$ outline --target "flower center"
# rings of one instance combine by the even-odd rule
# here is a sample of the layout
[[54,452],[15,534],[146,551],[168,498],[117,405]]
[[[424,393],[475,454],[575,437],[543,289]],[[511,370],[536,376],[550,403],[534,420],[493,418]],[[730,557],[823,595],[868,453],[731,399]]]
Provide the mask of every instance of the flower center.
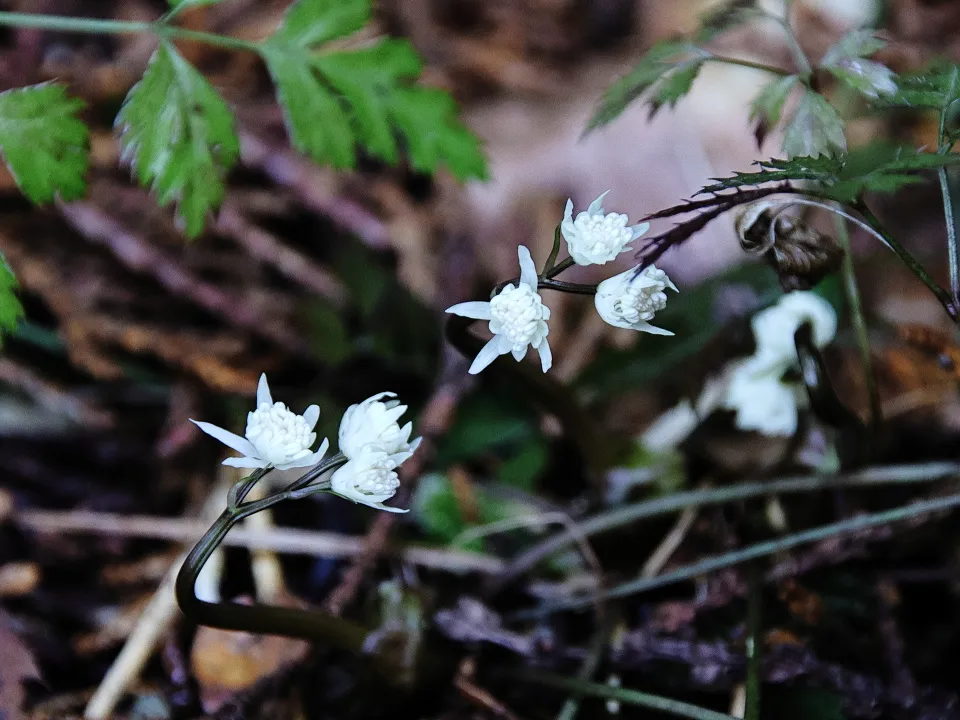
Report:
[[628,217],[626,214],[610,213],[604,216],[594,215],[585,212],[579,214],[574,221],[574,227],[579,231],[582,243],[584,247],[599,253],[608,252],[615,250],[619,252],[632,238],[632,231],[627,228]]
[[282,402],[277,402],[272,405],[263,403],[249,415],[246,430],[246,437],[254,445],[262,459],[274,464],[282,464],[297,459],[307,453],[316,439],[316,433],[312,432],[304,418],[292,412]]
[[628,322],[648,321],[653,319],[656,313],[664,308],[667,302],[667,297],[664,291],[666,286],[663,282],[658,280],[655,285],[644,287],[638,287],[634,284],[629,285],[614,302],[614,310]]
[[505,336],[515,346],[525,346],[534,340],[539,330],[539,324],[544,318],[544,308],[541,297],[528,286],[522,284],[517,287],[508,286],[491,300],[491,319],[501,326],[497,333]]
[[369,464],[355,476],[356,482],[355,489],[361,493],[372,496],[393,496],[400,484],[398,476],[394,471],[394,466],[387,457]]

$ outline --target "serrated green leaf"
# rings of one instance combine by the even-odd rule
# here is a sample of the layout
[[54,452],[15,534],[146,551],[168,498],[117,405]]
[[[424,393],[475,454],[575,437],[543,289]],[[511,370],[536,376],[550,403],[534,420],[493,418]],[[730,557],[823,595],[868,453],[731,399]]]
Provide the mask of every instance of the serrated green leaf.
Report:
[[370,0],[297,0],[287,11],[281,24],[271,39],[278,45],[294,45],[304,48],[309,48],[360,30],[369,20],[371,9]]
[[641,96],[666,74],[677,66],[690,60],[691,53],[703,54],[703,51],[685,41],[665,40],[657,43],[648,51],[632,71],[618,80],[606,90],[599,106],[587,126],[588,132],[611,122],[622,113],[631,102]]
[[895,73],[884,65],[868,60],[856,58],[850,58],[826,68],[833,75],[859,92],[871,98],[876,98],[892,96],[896,94],[898,89]]
[[820,94],[807,90],[787,126],[783,141],[783,149],[788,157],[808,156],[813,157],[823,154],[830,154],[837,150],[843,151],[847,148],[844,133],[844,123],[834,108]]
[[129,158],[139,181],[157,192],[160,205],[177,202],[178,219],[184,224],[188,236],[195,237],[202,231],[209,213],[220,205],[225,192],[225,176],[239,156],[239,144],[234,127],[234,117],[227,105],[205,78],[183,58],[169,42],[162,41],[154,54],[142,79],[131,89],[116,119],[116,124],[120,131],[124,157]]
[[393,98],[390,106],[392,118],[405,137],[413,166],[423,172],[431,171],[443,162],[460,181],[473,177],[483,179],[487,177],[486,161],[478,138],[467,129],[457,118],[457,105],[448,93],[436,89],[423,87],[400,88]]
[[692,86],[702,67],[705,60],[699,59],[678,66],[659,80],[654,86],[649,103],[652,117],[664,104],[671,108],[691,90]]
[[75,116],[83,106],[82,101],[68,97],[62,84],[45,83],[32,86],[4,91],[0,95],[0,149],[19,188],[32,202],[43,203],[51,201],[58,196],[68,201],[82,196],[86,187],[84,177],[89,163],[89,132],[87,126]]
[[347,115],[336,96],[322,83],[311,67],[311,57],[304,51],[293,48],[280,48],[267,44],[261,50],[277,89],[279,103],[283,111],[291,143],[295,149],[308,155],[319,163],[329,164],[336,168],[349,168],[355,165],[354,135]]
[[918,72],[899,76],[897,93],[887,99],[890,105],[918,108],[928,108],[943,111],[960,98],[960,66],[954,64],[941,62],[930,66]]
[[2,252],[0,252],[0,333],[12,332],[17,326],[19,320],[24,314],[23,308],[15,293],[18,283]]
[[412,163],[419,171],[432,172],[444,164],[460,180],[486,177],[486,163],[478,139],[458,120],[456,103],[447,92],[409,84],[421,72],[421,60],[407,41],[385,40],[373,46],[355,51],[332,52],[312,57],[301,51],[270,42],[263,48],[264,56],[278,89],[278,98],[284,109],[292,144],[318,161],[338,167],[353,167],[358,144],[371,154],[392,163],[397,161],[396,130],[404,139]]
[[850,59],[867,57],[886,47],[887,43],[876,35],[871,29],[859,29],[848,32],[826,51],[819,65],[825,68],[836,65]]
[[799,77],[795,75],[787,75],[765,85],[751,103],[751,120],[757,120],[764,123],[767,128],[773,128],[779,124],[784,106],[789,95],[799,81]]

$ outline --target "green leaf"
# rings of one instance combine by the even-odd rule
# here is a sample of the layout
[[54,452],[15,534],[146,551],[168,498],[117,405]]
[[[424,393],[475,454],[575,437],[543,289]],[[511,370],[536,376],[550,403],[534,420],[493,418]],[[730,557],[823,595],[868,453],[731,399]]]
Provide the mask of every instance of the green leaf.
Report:
[[618,80],[606,90],[600,105],[587,125],[588,132],[611,122],[622,113],[631,102],[641,96],[668,73],[681,65],[692,61],[691,54],[695,54],[701,62],[709,58],[707,54],[687,41],[665,40],[657,43],[648,51],[632,71]]
[[0,92],[0,149],[19,188],[34,203],[49,202],[58,196],[68,201],[82,196],[85,190],[84,176],[89,163],[89,132],[87,126],[75,116],[83,106],[82,101],[67,97],[64,86],[52,82]]
[[662,78],[656,85],[652,93],[649,103],[652,116],[666,104],[672,109],[679,100],[688,94],[706,59],[697,59],[678,66],[671,72]]
[[842,151],[846,149],[846,142],[844,134],[844,123],[834,108],[820,94],[807,90],[786,129],[782,147],[788,157],[829,155],[838,150]]
[[11,332],[16,329],[19,320],[24,314],[23,308],[15,293],[18,284],[14,274],[2,253],[0,253],[0,332]]
[[944,111],[960,98],[960,66],[942,61],[916,73],[899,76],[898,92],[887,101],[892,105],[919,108],[927,108]]
[[270,40],[280,45],[294,45],[306,49],[360,30],[369,20],[371,9],[369,0],[297,0],[287,11],[281,24]]
[[402,137],[413,167],[429,173],[444,164],[461,180],[486,177],[486,163],[477,138],[460,123],[455,102],[446,92],[411,84],[422,70],[422,62],[407,41],[385,40],[373,46],[354,51],[330,52],[313,57],[304,50],[279,44],[272,39],[264,46],[264,55],[278,89],[278,97],[284,109],[292,144],[318,161],[342,168],[355,166],[358,144],[371,154],[393,164],[398,158],[397,132]]
[[116,124],[120,130],[124,156],[130,158],[138,181],[156,191],[161,206],[176,201],[178,217],[190,237],[199,236],[210,212],[219,206],[225,194],[225,176],[238,159],[239,147],[232,112],[206,79],[183,58],[169,42],[163,40],[152,58],[145,74],[129,93],[117,117]]
[[549,445],[543,437],[537,437],[522,447],[517,453],[503,461],[499,467],[498,478],[500,483],[506,485],[530,492],[534,490],[536,481],[545,469],[549,458]]
[[771,129],[779,124],[785,103],[791,92],[799,81],[799,77],[795,75],[789,75],[773,81],[764,86],[752,102],[750,119],[763,123],[766,129]]
[[348,116],[338,100],[313,71],[311,57],[306,51],[295,48],[278,48],[269,43],[262,47],[262,52],[277,89],[278,100],[283,110],[291,142],[295,149],[309,155],[318,163],[329,164],[336,168],[349,168],[355,165],[355,154],[353,134]]
[[761,169],[753,173],[736,173],[702,189],[700,193],[711,193],[748,186],[799,180],[815,181],[826,195],[841,202],[850,202],[863,192],[892,193],[906,185],[924,181],[924,177],[918,173],[960,163],[960,154],[926,153],[886,143],[875,143],[847,153],[834,156],[796,157],[789,160],[775,159],[756,163]]
[[886,47],[887,43],[876,35],[871,29],[859,29],[848,32],[837,41],[824,55],[820,62],[820,67],[829,67],[849,59],[867,57]]
[[859,92],[871,98],[877,98],[895,95],[897,90],[896,74],[884,65],[873,61],[861,59],[850,59],[826,68],[833,75]]

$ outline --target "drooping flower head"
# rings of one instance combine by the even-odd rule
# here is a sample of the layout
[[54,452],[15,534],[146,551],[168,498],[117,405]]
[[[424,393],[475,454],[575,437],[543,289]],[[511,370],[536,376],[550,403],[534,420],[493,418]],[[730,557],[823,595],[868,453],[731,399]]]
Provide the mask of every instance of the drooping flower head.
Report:
[[656,313],[665,307],[667,301],[666,288],[678,291],[665,272],[651,265],[639,273],[633,268],[601,282],[598,286],[594,300],[597,310],[605,322],[614,326],[662,335],[674,335],[672,332],[650,325],[648,321],[653,319]]
[[578,265],[604,264],[616,258],[621,252],[632,249],[627,244],[644,234],[649,228],[649,222],[627,227],[628,218],[627,214],[605,213],[602,203],[605,195],[610,191],[606,191],[590,204],[587,210],[573,217],[573,201],[568,199],[561,227],[561,231],[567,243],[569,254]]
[[811,321],[814,344],[821,349],[834,339],[837,327],[836,313],[830,303],[815,293],[807,291],[795,291],[785,295],[774,305],[757,313],[752,319],[751,324],[757,348],[754,356],[755,370],[768,364],[772,373],[781,372],[797,363],[794,334],[805,321]]
[[723,407],[736,411],[735,423],[738,428],[745,431],[756,431],[768,436],[791,436],[796,432],[798,424],[798,400],[795,388],[783,382],[778,375],[767,373],[756,374],[748,361],[735,366],[729,378],[729,383]]
[[552,364],[552,356],[547,339],[550,310],[543,302],[538,292],[538,275],[529,250],[521,245],[518,250],[521,273],[518,285],[508,284],[488,302],[479,301],[463,302],[448,308],[446,312],[469,318],[489,321],[489,328],[494,336],[478,353],[469,370],[469,374],[477,374],[491,364],[500,355],[511,353],[518,362],[525,356],[528,346],[538,350],[543,372],[547,372]]
[[409,458],[420,444],[422,438],[416,438],[410,443],[412,423],[408,422],[401,428],[397,421],[407,410],[407,405],[401,405],[398,400],[392,399],[385,401],[381,398],[396,398],[395,392],[382,392],[348,408],[341,421],[339,431],[339,451],[349,459],[359,456],[363,448],[370,447],[383,451],[397,465]]
[[309,450],[316,440],[316,434],[313,430],[319,417],[319,408],[316,404],[308,407],[303,415],[295,414],[281,402],[273,402],[265,373],[260,378],[257,393],[257,408],[248,414],[244,438],[210,423],[191,420],[203,431],[233,449],[241,453],[243,457],[228,458],[223,461],[224,465],[243,468],[261,468],[272,467],[282,470],[316,465],[324,456],[329,446],[328,440],[324,439],[317,451]]
[[405,509],[385,506],[383,502],[394,495],[400,484],[399,478],[395,470],[397,465],[386,452],[378,449],[373,445],[362,446],[359,452],[335,471],[331,479],[331,491],[345,498],[381,510],[399,513],[409,512]]

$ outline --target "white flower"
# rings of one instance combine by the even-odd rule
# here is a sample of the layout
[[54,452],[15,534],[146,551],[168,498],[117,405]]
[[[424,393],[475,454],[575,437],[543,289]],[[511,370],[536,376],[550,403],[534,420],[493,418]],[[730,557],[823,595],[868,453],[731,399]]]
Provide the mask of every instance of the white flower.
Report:
[[509,284],[488,302],[476,301],[460,303],[449,308],[445,312],[469,318],[489,321],[489,328],[494,336],[480,351],[469,368],[469,374],[477,374],[488,366],[500,355],[511,353],[518,362],[526,355],[528,346],[538,350],[543,372],[547,372],[552,364],[552,355],[547,339],[550,310],[543,302],[538,292],[538,275],[529,251],[526,247],[521,245],[518,250],[521,273],[518,285]]
[[396,465],[387,453],[373,445],[368,445],[361,448],[358,453],[335,471],[331,479],[331,490],[342,497],[377,509],[392,512],[403,513],[409,510],[385,506],[382,503],[394,495],[400,484],[398,476],[395,471]]
[[383,397],[396,398],[396,394],[389,392],[382,392],[348,408],[342,418],[339,430],[339,451],[349,459],[359,456],[364,448],[371,447],[385,452],[392,462],[397,466],[410,457],[423,439],[418,437],[411,442],[409,440],[412,429],[412,423],[408,422],[401,428],[397,421],[408,408],[395,400],[381,401]]
[[611,213],[605,214],[602,202],[608,191],[602,194],[588,206],[587,211],[578,213],[574,220],[573,215],[573,201],[568,199],[561,227],[561,231],[567,242],[569,254],[578,265],[604,264],[612,260],[625,250],[630,250],[628,243],[644,234],[649,229],[649,223],[642,223],[631,227],[627,226],[628,218],[626,214]]
[[798,421],[798,402],[796,390],[788,384],[783,383],[777,374],[757,373],[750,361],[735,364],[730,377],[724,404],[726,408],[736,411],[735,423],[739,429],[747,431],[756,431],[769,436],[791,436],[796,432]]
[[245,437],[241,437],[224,429],[207,422],[192,421],[203,431],[244,456],[223,460],[224,465],[242,468],[259,468],[274,467],[281,470],[317,465],[324,456],[330,444],[325,438],[316,452],[309,450],[316,440],[316,434],[313,430],[319,417],[319,407],[313,404],[301,415],[294,414],[281,402],[273,403],[265,373],[260,378],[257,393],[257,408],[248,414]]
[[751,323],[757,349],[752,361],[755,365],[755,370],[759,372],[761,368],[768,368],[771,374],[779,374],[797,363],[794,335],[797,329],[808,320],[812,323],[813,341],[817,347],[823,347],[833,340],[837,327],[836,313],[830,303],[815,293],[807,291],[796,291],[783,296],[777,304],[756,314]]
[[662,335],[673,335],[674,333],[651,325],[647,322],[653,318],[657,312],[665,307],[667,300],[665,288],[679,291],[664,272],[651,265],[638,274],[636,267],[599,283],[594,300],[597,310],[605,322],[614,326]]

